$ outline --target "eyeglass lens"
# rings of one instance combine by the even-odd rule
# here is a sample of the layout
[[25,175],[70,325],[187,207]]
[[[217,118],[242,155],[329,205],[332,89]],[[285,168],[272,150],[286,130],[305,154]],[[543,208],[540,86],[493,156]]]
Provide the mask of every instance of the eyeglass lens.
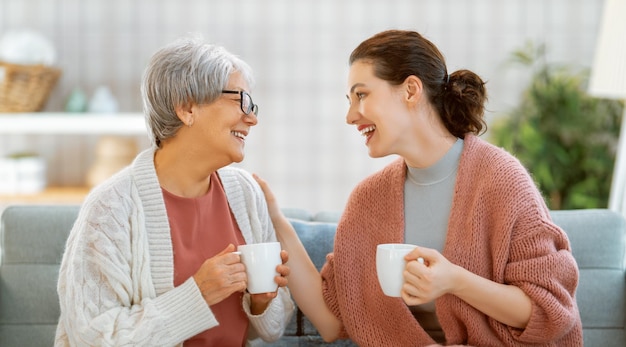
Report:
[[242,92],[241,95],[241,107],[242,111],[246,114],[249,114],[251,111],[252,106],[251,108],[252,103],[251,96],[245,92]]
[[246,114],[250,114],[252,111],[257,117],[258,115],[258,105],[254,104],[251,97],[248,93],[244,92],[242,92],[241,105],[242,111]]
[[247,115],[251,113],[252,111],[257,117],[258,115],[258,105],[254,104],[251,97],[247,92],[243,91],[222,90],[222,93],[237,94],[241,95],[240,96],[240,107],[243,112]]

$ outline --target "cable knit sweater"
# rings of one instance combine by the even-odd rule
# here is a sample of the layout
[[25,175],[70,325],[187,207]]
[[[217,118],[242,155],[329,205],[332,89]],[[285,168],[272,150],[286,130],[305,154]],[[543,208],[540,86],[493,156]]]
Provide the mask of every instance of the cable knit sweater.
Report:
[[[435,300],[437,315],[448,344],[480,346],[582,346],[582,326],[575,298],[579,270],[571,252],[567,235],[551,221],[548,210],[533,181],[519,161],[504,151],[468,134],[460,161],[446,239],[442,253],[451,262],[495,282],[516,285],[532,299],[531,317],[525,329],[512,328],[486,316],[455,296],[448,294]],[[419,325],[402,299],[384,296],[377,282],[375,263],[376,244],[403,241],[404,222],[403,207],[403,189],[406,167],[402,159],[398,159],[379,172],[367,178],[354,189],[337,228],[334,252],[328,256],[322,272],[324,280],[324,296],[327,304],[344,325],[343,337],[349,337],[360,346],[426,346],[435,343]]]
[[[55,346],[167,346],[182,345],[182,341],[219,324],[192,277],[175,289],[173,285],[173,258],[169,224],[161,191],[153,162],[154,148],[139,154],[132,164],[93,190],[85,200],[67,242],[60,269],[58,288],[61,312],[56,335]],[[247,243],[256,243],[276,240],[262,191],[250,175],[243,170],[227,167],[218,171],[224,187],[231,210]],[[281,288],[277,296],[262,315],[252,316],[249,310],[249,294],[244,295],[243,308],[250,318],[249,345],[257,343],[257,337],[273,341],[281,336],[295,307],[286,288]]]

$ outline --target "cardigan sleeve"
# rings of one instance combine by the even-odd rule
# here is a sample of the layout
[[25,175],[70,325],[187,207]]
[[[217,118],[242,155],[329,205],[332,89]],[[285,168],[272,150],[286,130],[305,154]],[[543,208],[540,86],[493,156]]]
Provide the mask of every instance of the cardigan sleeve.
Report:
[[[577,264],[571,252],[569,241],[565,232],[552,222],[546,205],[531,176],[517,160],[509,160],[501,166],[497,175],[492,176],[493,188],[488,194],[492,204],[492,210],[496,224],[491,236],[495,245],[509,245],[505,248],[493,247],[493,257],[506,259],[502,279],[503,283],[518,286],[532,301],[531,316],[525,329],[507,328],[514,339],[523,343],[542,344],[558,340],[581,323],[575,299],[575,293],[579,276]],[[507,249],[506,256],[501,250]]]
[[[451,261],[493,281],[518,287],[530,298],[532,307],[529,321],[524,329],[516,329],[488,317],[489,329],[497,335],[499,340],[508,345],[580,345],[582,333],[580,317],[575,299],[575,293],[578,282],[578,268],[572,254],[567,236],[551,219],[548,209],[540,192],[530,174],[518,159],[501,149],[480,140],[473,136],[467,136],[465,142],[466,148],[460,162],[454,203],[456,207],[451,213],[447,248],[444,253]],[[448,332],[453,331],[459,336],[450,342],[460,342],[468,335],[453,326],[455,320],[443,317],[439,320],[448,327]],[[479,315],[464,314],[463,305],[455,303],[455,315],[464,317],[465,324],[471,325],[478,321]],[[472,257],[465,249],[472,247]],[[482,336],[474,332],[473,336]]]
[[523,230],[518,233],[514,232],[511,243],[510,260],[506,267],[504,276],[505,282],[518,286],[531,298],[532,308],[530,320],[524,330],[511,329],[514,336],[521,341],[532,343],[543,343],[557,339],[572,329],[579,320],[579,314],[575,299],[575,292],[578,282],[579,274],[577,264],[571,253],[568,239],[565,233],[548,218],[547,213],[540,218],[530,209],[520,215],[515,228]]
[[58,287],[61,315],[57,332],[57,343],[66,338],[68,345],[89,345],[108,346],[131,345],[175,345],[194,335],[218,324],[210,309],[203,299],[193,279],[157,297],[152,282],[146,232],[141,223],[136,223],[138,211],[130,199],[125,199],[115,194],[108,194],[97,197],[88,197],[70,234],[60,269]]

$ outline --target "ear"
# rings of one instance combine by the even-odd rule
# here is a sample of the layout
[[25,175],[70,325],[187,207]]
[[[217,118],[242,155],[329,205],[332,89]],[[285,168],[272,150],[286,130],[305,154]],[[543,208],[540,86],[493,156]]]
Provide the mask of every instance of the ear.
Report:
[[175,111],[178,118],[186,125],[190,127],[193,124],[195,116],[194,111],[193,105],[194,104],[190,103],[188,104],[180,105],[175,108]]
[[409,75],[405,80],[403,84],[405,91],[406,101],[415,103],[420,100],[423,94],[423,85],[422,81],[418,77],[414,75]]

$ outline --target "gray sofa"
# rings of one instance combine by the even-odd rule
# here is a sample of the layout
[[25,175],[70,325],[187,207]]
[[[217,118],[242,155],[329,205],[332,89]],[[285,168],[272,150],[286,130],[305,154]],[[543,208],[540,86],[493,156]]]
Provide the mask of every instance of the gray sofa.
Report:
[[[59,312],[56,290],[58,268],[67,235],[78,213],[78,206],[51,205],[47,206],[9,206],[2,213],[0,233],[0,346],[6,347],[51,346]],[[625,320],[626,304],[625,250],[626,221],[619,215],[607,210],[585,210],[555,211],[551,214],[556,222],[568,233],[580,270],[580,281],[577,297],[584,328],[585,346],[626,346]],[[326,254],[332,250],[334,233],[339,214],[335,212],[323,212],[315,214],[299,209],[284,209],[319,269],[324,264]],[[285,334],[279,341],[267,346],[312,346],[325,345],[308,320],[299,311],[292,320]],[[333,346],[353,346],[352,341],[333,342]]]

